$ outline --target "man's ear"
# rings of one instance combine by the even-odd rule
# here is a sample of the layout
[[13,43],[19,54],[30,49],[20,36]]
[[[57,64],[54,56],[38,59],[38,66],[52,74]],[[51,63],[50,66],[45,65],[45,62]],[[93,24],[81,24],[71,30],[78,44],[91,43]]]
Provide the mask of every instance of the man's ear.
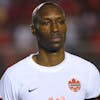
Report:
[[30,24],[31,30],[32,30],[32,34],[35,35],[35,29],[34,24]]

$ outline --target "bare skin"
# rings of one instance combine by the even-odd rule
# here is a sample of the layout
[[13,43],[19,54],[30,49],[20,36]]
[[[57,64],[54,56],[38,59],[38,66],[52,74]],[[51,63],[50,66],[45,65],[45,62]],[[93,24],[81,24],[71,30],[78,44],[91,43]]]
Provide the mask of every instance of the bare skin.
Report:
[[32,30],[33,34],[35,34],[37,38],[38,42],[39,50],[39,54],[35,56],[33,56],[33,60],[37,63],[44,66],[49,67],[55,66],[56,65],[60,63],[64,60],[64,49],[65,35],[66,31],[65,16],[64,16],[62,11],[55,6],[51,6],[49,7],[47,6],[43,8],[39,11],[39,16],[38,20],[37,27],[32,26]]
[[40,50],[40,53],[38,55],[33,57],[33,60],[36,62],[41,65],[50,67],[56,65],[60,63],[64,60],[64,54],[63,50],[58,51],[62,53],[58,53],[57,51],[57,53],[53,53],[51,54],[47,53],[42,50]]
[[[37,17],[36,21],[34,22],[33,23],[31,27],[32,28],[32,32],[37,38],[39,50],[39,53],[36,55],[32,57],[35,62],[40,65],[47,67],[51,67],[59,64],[63,61],[65,57],[64,50],[64,45],[66,34],[66,23],[65,19],[66,19],[64,14],[62,10],[58,6],[54,5],[50,4],[52,5],[45,5],[41,7],[43,8],[39,8],[38,12],[36,17]],[[65,100],[65,98],[63,97],[57,97],[56,100]],[[48,100],[54,100],[53,97],[49,97]]]

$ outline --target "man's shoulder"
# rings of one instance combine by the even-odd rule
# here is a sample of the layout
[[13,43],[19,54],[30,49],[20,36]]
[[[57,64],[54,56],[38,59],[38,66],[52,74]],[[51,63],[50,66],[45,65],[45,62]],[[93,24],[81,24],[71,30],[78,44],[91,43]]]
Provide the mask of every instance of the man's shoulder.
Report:
[[68,57],[69,62],[73,62],[71,63],[76,64],[83,66],[84,66],[85,69],[85,65],[88,69],[88,67],[91,68],[92,66],[92,68],[96,67],[94,64],[87,60],[86,59],[74,54],[67,52],[65,52],[66,58]]
[[22,72],[28,69],[27,66],[28,68],[30,61],[31,63],[31,56],[32,55],[28,56],[21,60],[15,64],[9,67],[5,72],[7,74],[13,76],[14,75],[18,75],[18,73],[21,74],[19,73],[24,73]]
[[81,75],[82,73],[84,75],[85,72],[85,75],[90,76],[95,75],[92,77],[100,77],[99,72],[99,71],[95,65],[89,61],[86,60],[76,55],[74,55],[70,53],[67,52],[66,55],[66,59],[69,61],[66,61],[70,64],[68,64],[73,71],[79,71]]
[[22,59],[10,67],[11,69],[19,67],[20,68],[24,65],[28,64],[29,60],[30,62],[31,56],[30,55]]

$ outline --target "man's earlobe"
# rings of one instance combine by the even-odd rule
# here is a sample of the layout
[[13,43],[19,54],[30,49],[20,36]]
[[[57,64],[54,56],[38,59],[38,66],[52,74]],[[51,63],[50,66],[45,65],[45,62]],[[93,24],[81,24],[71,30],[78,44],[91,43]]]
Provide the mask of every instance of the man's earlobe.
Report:
[[31,30],[34,35],[35,33],[35,29],[33,24],[30,24]]

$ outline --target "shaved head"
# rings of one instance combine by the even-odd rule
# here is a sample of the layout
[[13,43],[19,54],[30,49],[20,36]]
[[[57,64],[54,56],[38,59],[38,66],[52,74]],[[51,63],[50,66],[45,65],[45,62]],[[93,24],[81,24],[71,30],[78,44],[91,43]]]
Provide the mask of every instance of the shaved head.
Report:
[[32,24],[35,24],[37,21],[40,14],[42,10],[44,10],[48,8],[51,9],[52,8],[58,10],[60,11],[58,12],[62,12],[65,17],[65,14],[63,10],[58,4],[51,2],[45,2],[39,5],[33,10],[32,15]]

